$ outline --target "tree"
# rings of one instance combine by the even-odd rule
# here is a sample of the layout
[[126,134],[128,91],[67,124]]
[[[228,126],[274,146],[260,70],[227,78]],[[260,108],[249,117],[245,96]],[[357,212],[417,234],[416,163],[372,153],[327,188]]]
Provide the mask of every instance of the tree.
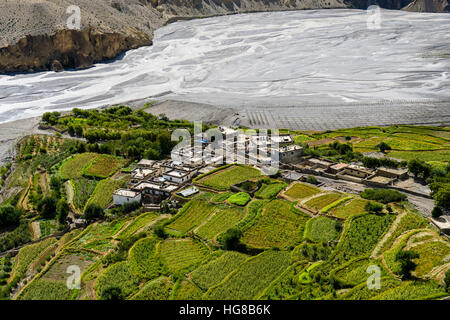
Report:
[[21,211],[10,205],[0,206],[0,227],[7,227],[18,224],[20,220],[20,217],[22,213]]
[[85,209],[84,214],[85,218],[88,222],[92,222],[96,220],[100,219],[104,217],[104,212],[103,208],[95,204],[89,204]]
[[108,287],[102,291],[101,296],[102,300],[122,300],[124,299],[121,288],[119,287]]
[[379,149],[381,152],[385,153],[385,151],[393,149],[385,142],[382,142],[375,146],[375,147]]
[[165,231],[163,226],[161,225],[156,225],[153,229],[154,233],[160,238],[162,239],[166,239],[167,237],[167,235]]
[[439,206],[443,208],[450,209],[450,185],[448,184],[441,186],[434,194],[434,198],[437,206]]
[[368,212],[372,214],[378,214],[382,212],[383,208],[383,207],[381,204],[373,202],[367,202],[365,206],[365,210]]
[[413,159],[408,162],[408,169],[415,177],[419,177],[420,176],[424,179],[428,178],[430,175],[432,169],[430,165],[421,160],[415,159]]
[[419,254],[413,251],[410,250],[406,251],[399,251],[396,255],[395,260],[399,262],[400,262],[400,273],[403,279],[411,279],[412,277],[411,273],[416,269],[417,265],[417,264],[411,260],[419,258]]
[[443,211],[441,207],[437,206],[435,206],[432,211],[432,217],[435,219],[437,219],[443,215]]
[[225,250],[231,250],[242,251],[244,247],[244,245],[242,244],[240,239],[242,235],[242,232],[238,229],[234,228],[230,228],[232,229],[227,230],[224,235],[220,238],[220,241],[222,245]]
[[53,219],[56,215],[56,208],[57,202],[55,198],[51,197],[44,197],[39,203],[37,208],[39,213],[41,214],[43,218],[48,219]]
[[58,220],[61,224],[65,224],[66,219],[70,211],[70,209],[69,205],[64,199],[60,199],[57,204],[57,209],[56,207]]

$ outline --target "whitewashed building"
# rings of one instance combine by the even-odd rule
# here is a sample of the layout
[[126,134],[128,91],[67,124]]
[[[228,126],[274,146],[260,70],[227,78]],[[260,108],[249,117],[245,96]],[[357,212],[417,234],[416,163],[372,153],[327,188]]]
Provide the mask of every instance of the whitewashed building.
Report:
[[141,193],[136,191],[125,189],[117,189],[113,194],[113,201],[114,205],[122,205],[126,203],[139,202],[141,202]]

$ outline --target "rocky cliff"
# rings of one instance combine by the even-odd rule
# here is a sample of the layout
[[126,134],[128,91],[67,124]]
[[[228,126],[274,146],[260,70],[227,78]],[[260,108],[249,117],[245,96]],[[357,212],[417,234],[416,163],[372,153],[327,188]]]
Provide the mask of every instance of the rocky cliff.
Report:
[[[153,32],[165,24],[173,20],[248,12],[308,9],[321,8],[366,8],[373,0],[94,0],[0,0],[0,73],[15,72],[87,67],[94,63],[115,57],[125,50],[151,44]],[[432,7],[439,11],[445,10],[445,0],[415,0],[408,9],[420,11],[424,8],[431,8],[430,5],[425,6],[420,3],[439,3]],[[379,0],[384,8],[399,9],[408,5],[413,0]],[[74,5],[80,8],[80,29],[73,29],[69,24],[75,12],[69,9]]]

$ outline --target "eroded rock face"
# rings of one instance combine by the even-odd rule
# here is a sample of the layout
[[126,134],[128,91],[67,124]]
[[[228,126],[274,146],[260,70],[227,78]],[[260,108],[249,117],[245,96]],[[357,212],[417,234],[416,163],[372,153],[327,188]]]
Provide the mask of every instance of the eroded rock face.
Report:
[[[16,0],[0,2],[0,73],[48,70],[62,70],[62,68],[82,68],[107,59],[112,59],[124,51],[152,43],[153,32],[165,24],[176,20],[244,12],[329,8],[367,8],[375,0],[94,0],[43,0],[39,1]],[[420,11],[431,9],[438,11],[448,9],[448,0],[416,0],[410,4],[412,0],[379,0],[378,3],[384,8],[399,9],[409,4],[408,9]],[[81,30],[69,30],[67,26],[68,13],[66,9],[73,5],[79,6],[81,13]]]
[[152,43],[150,36],[143,33],[138,33],[134,36],[118,33],[104,33],[90,28],[81,31],[73,30],[61,30],[52,35],[27,36],[21,39],[14,45],[8,46],[0,49],[0,67],[3,72],[15,72],[49,70],[60,71],[64,68],[80,68],[87,67],[96,62],[114,58],[123,51],[135,48]]

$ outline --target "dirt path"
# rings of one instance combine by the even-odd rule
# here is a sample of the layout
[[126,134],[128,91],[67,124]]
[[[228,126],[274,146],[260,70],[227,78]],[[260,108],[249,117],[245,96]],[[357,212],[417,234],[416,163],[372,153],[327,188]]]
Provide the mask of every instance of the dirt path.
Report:
[[71,207],[72,211],[78,214],[80,214],[79,210],[77,210],[73,203],[74,196],[74,192],[73,187],[70,181],[71,180],[69,180],[65,182],[65,188],[69,205]]
[[391,227],[380,242],[379,241],[377,245],[370,256],[371,258],[375,259],[379,257],[383,253],[379,254],[378,253],[378,252],[382,247],[384,244],[391,236],[397,229],[398,226],[402,219],[406,214],[406,212],[401,212],[397,217],[391,226]]
[[30,225],[32,235],[32,239],[33,241],[39,239],[41,235],[40,222],[38,221],[33,221]]

